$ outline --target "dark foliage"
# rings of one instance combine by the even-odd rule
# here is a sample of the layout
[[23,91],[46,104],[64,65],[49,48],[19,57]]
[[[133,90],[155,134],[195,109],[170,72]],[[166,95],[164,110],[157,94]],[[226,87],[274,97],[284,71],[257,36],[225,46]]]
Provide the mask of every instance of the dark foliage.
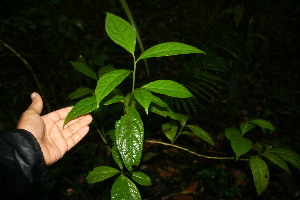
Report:
[[[193,89],[197,97],[194,102],[173,102],[174,108],[189,113],[192,122],[198,124],[214,136],[216,140],[216,149],[206,149],[206,154],[232,154],[223,135],[224,128],[238,125],[242,121],[255,118],[269,119],[278,129],[273,135],[252,135],[253,139],[266,141],[271,139],[272,145],[280,144],[298,151],[300,143],[299,120],[300,115],[299,64],[299,23],[300,3],[296,0],[283,1],[279,0],[234,0],[212,1],[197,0],[183,1],[167,0],[163,1],[153,0],[151,1],[127,1],[131,10],[146,48],[161,42],[173,41],[182,42],[193,45],[207,52],[207,58],[191,55],[149,60],[150,76],[148,78],[141,63],[138,80],[142,84],[144,79],[175,79]],[[104,26],[105,13],[110,12],[127,19],[119,1],[77,0],[20,0],[16,1],[2,0],[0,10],[0,61],[1,65],[0,74],[0,130],[11,128],[15,126],[20,115],[29,104],[29,96],[32,91],[37,91],[44,95],[45,106],[44,113],[75,103],[67,98],[70,93],[80,86],[94,86],[92,82],[73,69],[68,61],[83,60],[95,69],[108,64],[123,67],[131,62],[129,55],[124,54],[121,49],[110,42],[105,33]],[[146,144],[145,151],[155,157],[143,162],[141,166],[152,179],[153,186],[140,188],[145,199],[256,199],[255,190],[251,177],[249,166],[240,163],[213,161],[198,158],[180,151],[159,146]],[[98,134],[98,128],[106,129],[114,117],[114,113],[109,113],[103,121],[99,115],[89,135],[62,160],[50,167],[43,192],[39,199],[109,199],[109,192],[111,184],[107,182],[89,185],[85,181],[86,174],[95,166],[113,162]],[[274,172],[267,191],[259,198],[264,199],[292,199],[300,193],[296,180],[300,173],[293,168],[293,178],[274,166]],[[148,133],[147,137],[166,140],[159,132],[160,128],[152,125],[161,119],[149,116]],[[183,137],[179,144],[198,152],[205,145],[200,142],[193,142],[189,137]],[[21,57],[28,61],[27,66]],[[8,45],[15,53],[3,44]]]

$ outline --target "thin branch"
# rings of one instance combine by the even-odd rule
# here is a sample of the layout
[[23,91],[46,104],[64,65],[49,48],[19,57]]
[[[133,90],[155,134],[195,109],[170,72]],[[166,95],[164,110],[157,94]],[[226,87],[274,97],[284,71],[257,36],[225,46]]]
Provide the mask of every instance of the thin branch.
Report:
[[[235,160],[235,158],[233,157],[220,157],[208,156],[200,154],[197,153],[186,148],[176,145],[172,144],[159,141],[155,140],[145,140],[145,142],[149,143],[160,144],[165,146],[169,146],[179,149],[186,151],[190,153],[199,157],[207,158],[207,159],[224,160]],[[248,161],[248,159],[240,159],[238,160]]]
[[10,50],[13,54],[19,58],[30,71],[36,83],[36,84],[40,91],[42,97],[44,97],[43,99],[45,103],[46,107],[49,113],[51,110],[50,106],[49,104],[45,97],[44,91],[39,81],[39,80],[32,67],[18,52],[9,45],[3,41],[1,40],[0,39],[0,44],[1,42],[4,46],[5,47]]

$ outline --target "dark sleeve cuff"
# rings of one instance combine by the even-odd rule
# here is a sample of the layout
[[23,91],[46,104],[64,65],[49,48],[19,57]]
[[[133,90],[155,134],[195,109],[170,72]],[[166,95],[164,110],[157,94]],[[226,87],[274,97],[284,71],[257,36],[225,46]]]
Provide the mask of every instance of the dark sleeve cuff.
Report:
[[39,144],[32,134],[26,130],[18,129],[15,130],[0,132],[0,186],[1,196],[6,196],[5,200],[6,199],[33,199],[34,197],[40,189],[44,174],[45,170],[45,163],[43,155]]

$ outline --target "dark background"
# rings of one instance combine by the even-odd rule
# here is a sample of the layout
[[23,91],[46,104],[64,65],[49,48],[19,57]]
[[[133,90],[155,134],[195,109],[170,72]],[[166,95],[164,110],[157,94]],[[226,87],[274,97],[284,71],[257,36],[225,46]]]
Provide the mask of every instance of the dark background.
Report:
[[[192,45],[206,52],[206,56],[202,55],[187,55],[149,59],[150,76],[146,75],[145,68],[142,62],[138,66],[138,84],[141,85],[152,80],[163,79],[175,80],[194,90],[196,99],[190,102],[169,100],[175,110],[190,115],[190,122],[198,125],[210,133],[216,141],[216,148],[210,148],[202,142],[186,137],[179,138],[178,144],[203,154],[215,153],[222,155],[233,155],[223,134],[224,127],[236,127],[243,121],[256,118],[262,118],[273,123],[277,130],[271,134],[256,130],[251,137],[254,141],[265,141],[292,149],[299,153],[300,136],[298,127],[300,110],[299,105],[299,18],[300,4],[298,0],[217,0],[206,1],[202,0],[176,1],[172,0],[156,0],[148,1],[127,1],[135,20],[144,45],[146,49],[156,44],[170,41],[181,42]],[[0,10],[0,66],[0,131],[15,127],[19,117],[30,103],[30,92],[36,91],[43,95],[45,105],[44,113],[72,104],[77,101],[66,99],[72,91],[81,86],[95,88],[95,82],[87,78],[74,69],[68,62],[83,59],[94,69],[110,64],[116,67],[131,69],[131,56],[108,38],[104,28],[105,13],[110,12],[123,18],[128,19],[119,1],[73,0],[22,0],[16,1],[2,0]],[[161,146],[145,144],[145,153],[154,153],[155,157],[140,164],[152,180],[153,186],[140,188],[143,199],[256,199],[255,190],[249,166],[243,162],[221,161],[202,159],[182,151]],[[113,163],[106,151],[105,146],[96,129],[111,130],[110,124],[119,118],[105,110],[107,117],[95,116],[94,124],[88,136],[59,162],[50,167],[40,199],[108,199],[111,185],[109,180],[99,184],[89,185],[85,183],[85,176],[94,166]],[[295,194],[299,194],[299,184],[295,181],[300,172],[291,166],[293,176],[288,175],[276,166],[272,166],[269,187],[259,199],[296,199]],[[162,119],[150,114],[145,121],[147,138],[167,141],[159,131]],[[2,43],[7,44],[28,62],[32,71]],[[192,188],[187,194],[178,194],[188,186]],[[122,90],[129,90],[125,85]],[[141,51],[137,47],[137,55]]]

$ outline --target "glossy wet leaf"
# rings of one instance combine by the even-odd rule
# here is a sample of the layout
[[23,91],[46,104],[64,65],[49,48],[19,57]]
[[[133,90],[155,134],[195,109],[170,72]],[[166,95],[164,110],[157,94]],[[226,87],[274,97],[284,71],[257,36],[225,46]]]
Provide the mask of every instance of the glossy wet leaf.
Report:
[[262,128],[268,129],[274,131],[275,129],[275,127],[269,122],[265,120],[259,119],[253,119],[255,120],[250,120],[252,121],[248,122],[256,125]]
[[150,105],[152,98],[152,96],[151,92],[145,89],[142,88],[138,88],[134,90],[134,96],[137,101],[144,107],[146,113],[148,114],[149,105]]
[[173,42],[168,42],[166,43],[162,43],[154,46],[148,49],[142,53],[138,59],[139,60],[148,58],[155,57],[169,56],[182,54],[199,53],[205,53],[195,47],[183,43]]
[[276,154],[271,152],[265,152],[262,154],[260,154],[272,162],[280,167],[288,173],[291,174],[291,172],[286,162],[280,157]]
[[174,121],[173,122],[169,122],[162,124],[162,130],[168,139],[172,142],[173,142],[175,137],[177,133],[178,127]]
[[252,149],[252,142],[250,139],[244,138],[241,136],[241,132],[237,129],[233,128],[228,128],[226,129],[225,130],[225,135],[230,142],[231,144],[231,146],[236,155],[236,160],[238,160],[240,156],[248,152]]
[[139,184],[144,186],[148,186],[152,184],[151,181],[151,180],[148,175],[147,175],[144,173],[140,171],[136,172],[131,172],[131,173],[130,177],[136,182]]
[[128,22],[121,18],[117,16],[110,13],[107,13],[107,14],[105,22],[105,29],[108,35],[114,42],[122,47],[132,54],[134,54],[136,43],[136,36],[135,32],[133,28]]
[[90,172],[89,173],[86,179],[89,184],[99,182],[109,178],[119,173],[120,173],[120,171],[114,168],[107,166],[100,166],[95,168]]
[[202,139],[211,145],[214,146],[214,142],[210,135],[205,131],[199,127],[195,125],[186,125],[186,127],[188,127],[193,133],[195,135]]
[[193,96],[189,90],[182,85],[174,81],[168,80],[158,80],[149,83],[143,86],[142,88],[144,88],[150,91],[161,94],[173,97],[180,98],[184,98],[193,97]]
[[140,160],[141,158],[143,147],[144,130],[143,123],[137,110],[133,107],[128,107],[126,110],[126,114],[118,121],[116,123],[115,135],[116,137],[116,144],[119,151],[123,160],[124,164],[129,171],[132,171],[132,166],[135,165],[139,165]]
[[131,73],[131,71],[122,69],[113,71],[107,73],[100,77],[97,83],[96,89],[95,91],[96,99],[98,104],[115,88]]
[[269,152],[274,153],[278,155],[283,159],[291,164],[300,170],[300,156],[295,152],[291,150],[284,148],[273,148],[268,151]]
[[111,191],[111,200],[141,200],[141,196],[138,189],[134,183],[124,175],[122,173],[116,180],[112,186]]
[[250,165],[254,181],[257,193],[259,195],[267,188],[269,181],[269,169],[267,165],[264,160],[257,156],[251,156],[250,159]]
[[80,72],[85,75],[93,79],[97,80],[97,75],[92,68],[80,62],[70,62],[73,67]]
[[88,97],[81,100],[77,103],[75,105],[72,109],[68,114],[64,122],[64,125],[68,123],[71,120],[76,118],[80,116],[91,112],[95,110],[99,107],[99,105],[96,101],[96,97],[94,96],[90,97]]
[[88,88],[87,88],[82,87],[78,88],[70,94],[68,95],[67,99],[69,99],[73,100],[79,98],[80,98],[89,94],[93,94],[94,91],[92,89]]

